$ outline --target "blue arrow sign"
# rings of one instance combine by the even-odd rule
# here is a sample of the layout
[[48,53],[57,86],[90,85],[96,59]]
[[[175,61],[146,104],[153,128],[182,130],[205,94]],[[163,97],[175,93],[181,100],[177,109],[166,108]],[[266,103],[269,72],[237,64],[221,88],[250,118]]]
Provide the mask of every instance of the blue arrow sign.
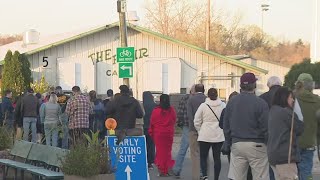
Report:
[[[107,136],[108,146],[110,150],[110,154],[111,164],[116,170],[115,174],[116,180],[148,180],[147,156],[146,153],[146,143],[145,136],[138,136],[126,137],[118,146],[116,145],[117,139],[115,136]],[[117,157],[118,154],[118,159]]]

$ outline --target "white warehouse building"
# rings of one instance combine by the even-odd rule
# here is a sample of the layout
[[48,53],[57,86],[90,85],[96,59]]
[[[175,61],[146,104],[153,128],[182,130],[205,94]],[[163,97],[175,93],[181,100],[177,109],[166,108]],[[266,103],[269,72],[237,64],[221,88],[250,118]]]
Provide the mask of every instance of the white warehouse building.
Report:
[[[232,91],[239,91],[239,86],[240,76],[245,72],[252,72],[257,75],[259,79],[265,81],[266,77],[275,74],[268,74],[268,70],[273,68],[263,69],[252,64],[221,55],[177,40],[149,30],[136,25],[128,24],[128,46],[135,48],[135,61],[133,65],[133,76],[130,80],[130,87],[133,91],[133,95],[139,99],[142,99],[142,92],[147,90],[152,91],[168,93],[183,93],[188,92],[192,84],[199,82],[203,83],[207,89],[213,87],[218,88],[220,97],[224,100]],[[16,50],[27,55],[31,65],[32,75],[34,80],[39,80],[43,74],[51,86],[61,85],[64,90],[70,90],[72,86],[77,85],[86,90],[96,90],[98,94],[106,94],[107,89],[112,89],[116,92],[123,81],[118,75],[119,66],[116,60],[116,48],[120,46],[118,22],[90,30],[63,34],[46,38],[32,39],[31,43],[20,41],[5,45],[0,47],[0,60],[4,59],[5,55],[8,50],[14,51]],[[259,82],[265,85],[265,87],[259,87],[258,92],[262,92],[266,90],[266,86],[266,82]]]

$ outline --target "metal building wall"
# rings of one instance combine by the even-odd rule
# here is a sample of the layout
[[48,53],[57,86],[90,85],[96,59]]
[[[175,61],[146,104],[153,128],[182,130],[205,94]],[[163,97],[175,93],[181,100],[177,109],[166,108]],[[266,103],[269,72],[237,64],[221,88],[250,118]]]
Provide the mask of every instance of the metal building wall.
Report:
[[[223,77],[233,73],[233,75],[238,76],[245,72],[245,69],[225,62],[217,57],[192,49],[181,44],[177,44],[165,39],[144,33],[139,32],[129,28],[128,31],[128,45],[133,46],[137,49],[146,48],[148,57],[157,58],[166,58],[177,57],[197,67],[199,78],[194,80],[195,82],[199,82],[201,75],[206,78],[202,81],[207,89],[213,86],[219,88],[226,89],[227,95],[234,91],[239,91],[239,78],[237,77],[231,82],[228,77]],[[30,55],[29,58],[33,72],[32,74],[34,79],[36,80],[40,78],[42,73],[44,73],[47,80],[51,85],[57,85],[57,64],[56,59],[65,57],[82,58],[89,58],[89,55],[95,53],[96,57],[94,58],[100,60],[101,52],[105,52],[107,49],[111,49],[110,55],[112,56],[116,54],[116,48],[120,45],[118,28],[114,27],[67,43]],[[149,80],[148,77],[143,77],[143,63],[146,58],[138,54],[138,58],[134,64],[134,74],[135,78],[130,79],[130,84],[134,91],[134,95],[138,94],[142,94],[143,90],[142,88],[145,81]],[[42,68],[42,56],[48,56],[53,57],[51,68]],[[120,79],[116,76],[113,76],[113,89],[117,92],[118,88],[122,83],[122,79]],[[112,59],[105,62],[113,65],[113,69],[118,71],[118,65],[113,63],[113,57]],[[106,56],[102,54],[103,62]]]

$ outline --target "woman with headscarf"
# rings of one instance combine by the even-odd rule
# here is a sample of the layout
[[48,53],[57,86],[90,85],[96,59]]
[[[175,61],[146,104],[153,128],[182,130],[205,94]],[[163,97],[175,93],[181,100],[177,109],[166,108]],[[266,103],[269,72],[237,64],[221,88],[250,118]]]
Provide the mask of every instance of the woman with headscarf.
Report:
[[150,91],[147,91],[143,92],[143,105],[145,113],[144,118],[143,116],[144,123],[143,128],[144,126],[144,133],[146,137],[147,155],[148,164],[148,168],[152,169],[153,168],[152,164],[154,163],[155,153],[155,146],[153,141],[148,132],[150,124],[150,122],[151,114],[155,107],[157,106],[155,102],[154,103],[154,98],[151,92]]
[[155,164],[158,168],[159,172],[159,176],[168,176],[171,172],[175,162],[172,158],[172,153],[171,155],[174,133],[174,128],[176,121],[176,114],[174,108],[170,104],[170,97],[166,94],[162,94],[160,97],[160,105],[155,108],[151,114],[151,118],[149,130],[149,134],[152,138],[154,142],[156,147],[156,151]]

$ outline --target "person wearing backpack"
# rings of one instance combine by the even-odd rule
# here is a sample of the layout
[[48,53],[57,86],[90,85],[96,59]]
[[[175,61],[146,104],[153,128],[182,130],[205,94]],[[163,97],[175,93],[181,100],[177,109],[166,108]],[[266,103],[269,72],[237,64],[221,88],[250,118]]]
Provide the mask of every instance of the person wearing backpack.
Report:
[[214,161],[214,180],[218,180],[221,169],[221,161],[220,156],[221,152],[221,148],[224,141],[225,140],[223,130],[219,127],[219,123],[222,110],[226,107],[226,104],[219,99],[218,96],[217,89],[211,87],[208,91],[208,97],[205,102],[201,104],[196,112],[194,120],[194,125],[198,133],[198,140],[200,147],[200,163],[202,174],[202,180],[208,180],[208,172],[207,174],[208,169],[207,164],[208,160],[208,156],[210,148],[212,148],[213,155]]

